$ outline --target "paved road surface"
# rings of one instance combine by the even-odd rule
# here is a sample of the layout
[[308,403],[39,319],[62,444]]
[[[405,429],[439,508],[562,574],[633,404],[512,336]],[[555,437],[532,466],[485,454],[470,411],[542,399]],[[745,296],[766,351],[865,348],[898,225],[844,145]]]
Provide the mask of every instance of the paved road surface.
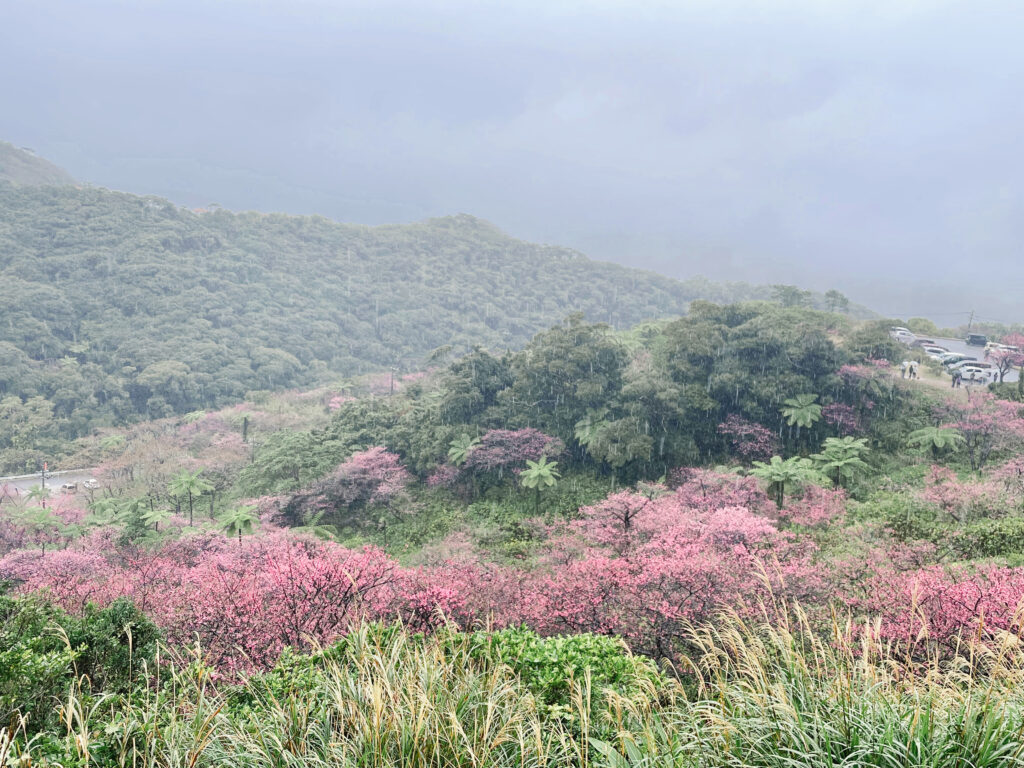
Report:
[[[967,345],[963,339],[948,339],[936,337],[919,337],[931,339],[939,346],[946,348],[951,352],[955,352],[965,354],[976,358],[980,361],[985,361],[985,352],[984,347],[972,346]],[[1004,379],[1005,382],[1016,382],[1018,378],[1018,372],[1015,370],[1010,370]],[[915,352],[919,353],[917,359],[922,361],[928,356],[922,351],[918,351],[918,348],[910,348]]]
[[[47,487],[53,495],[61,493],[60,486],[65,483],[74,482],[79,483],[79,492],[83,491],[81,485],[84,481],[93,477],[94,470],[84,469],[50,473],[46,482]],[[16,490],[23,494],[41,483],[40,476],[36,475],[7,478],[0,478],[0,488],[6,485],[11,491]]]

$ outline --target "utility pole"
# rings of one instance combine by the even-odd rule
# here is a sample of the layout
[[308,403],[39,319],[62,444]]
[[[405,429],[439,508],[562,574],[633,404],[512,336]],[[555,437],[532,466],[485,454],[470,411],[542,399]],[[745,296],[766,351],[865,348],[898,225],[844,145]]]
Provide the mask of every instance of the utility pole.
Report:
[[970,312],[970,314],[967,332],[969,334],[971,330],[973,322],[973,318],[975,313],[973,309]]

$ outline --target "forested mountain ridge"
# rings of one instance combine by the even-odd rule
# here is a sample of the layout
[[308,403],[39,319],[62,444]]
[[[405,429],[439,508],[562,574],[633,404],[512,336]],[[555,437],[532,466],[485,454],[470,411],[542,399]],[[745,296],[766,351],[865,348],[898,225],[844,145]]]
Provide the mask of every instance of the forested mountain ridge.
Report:
[[27,186],[50,185],[72,185],[76,183],[75,179],[63,169],[25,149],[19,148],[7,142],[0,141],[0,180]]
[[679,316],[694,298],[725,302],[771,296],[772,288],[713,284],[703,279],[683,282],[613,264],[592,261],[571,250],[522,242],[473,217],[462,215],[413,224],[372,227],[341,224],[314,216],[186,210],[164,199],[70,186],[27,187],[0,182],[0,281],[5,291],[0,325],[0,454],[0,462],[9,468],[38,459],[65,439],[97,427],[238,402],[248,391],[313,385],[330,379],[394,367],[404,371],[419,368],[431,350],[449,345],[456,354],[477,347],[500,349],[521,347],[535,334],[574,311],[621,329],[651,318]]

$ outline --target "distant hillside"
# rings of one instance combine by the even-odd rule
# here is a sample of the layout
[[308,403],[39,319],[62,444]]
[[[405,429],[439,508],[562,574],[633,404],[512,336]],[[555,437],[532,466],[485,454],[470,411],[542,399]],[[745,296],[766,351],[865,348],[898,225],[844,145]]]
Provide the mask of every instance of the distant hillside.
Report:
[[72,185],[76,183],[75,179],[59,167],[27,150],[16,147],[9,143],[0,141],[0,181],[6,181],[16,184],[28,186],[53,185]]
[[163,199],[66,186],[31,187],[0,183],[0,279],[5,302],[0,318],[0,406],[0,452],[80,434],[94,427],[220,406],[241,399],[247,391],[312,385],[334,378],[395,367],[402,371],[420,367],[432,349],[449,344],[457,354],[478,346],[497,350],[516,347],[576,310],[621,329],[646,319],[679,315],[697,297],[722,302],[771,297],[771,288],[675,281],[656,274],[589,260],[574,251],[515,240],[488,223],[463,215],[408,225],[371,227],[338,224],[319,217],[185,210]]

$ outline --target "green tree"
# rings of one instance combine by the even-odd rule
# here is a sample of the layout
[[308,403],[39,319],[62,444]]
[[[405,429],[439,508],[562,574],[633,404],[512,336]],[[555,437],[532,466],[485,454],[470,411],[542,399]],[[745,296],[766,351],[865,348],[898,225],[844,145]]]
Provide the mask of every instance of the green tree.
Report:
[[574,430],[574,435],[578,443],[585,448],[589,448],[592,443],[597,439],[599,433],[605,425],[605,419],[608,414],[608,408],[602,408],[598,409],[590,409],[583,418],[575,423]]
[[754,461],[750,474],[766,483],[766,491],[775,501],[777,507],[781,509],[786,495],[806,484],[821,484],[827,481],[815,467],[813,462],[808,458],[794,457],[784,460],[778,456],[773,456],[769,462]]
[[548,462],[546,457],[542,456],[538,461],[526,460],[527,468],[520,473],[520,482],[523,487],[535,490],[535,514],[539,513],[540,496],[542,491],[555,486],[561,476],[557,469],[557,462]]
[[471,450],[480,443],[479,438],[471,436],[467,434],[463,434],[451,440],[447,456],[450,462],[456,466],[460,466],[465,463]]
[[44,506],[30,506],[23,509],[17,516],[22,526],[36,537],[40,544],[42,550],[45,554],[48,539],[56,532],[60,519]]
[[159,532],[159,525],[170,519],[172,515],[170,510],[165,509],[161,507],[156,507],[143,513],[141,517],[143,522],[147,525],[152,525],[155,531]]
[[322,540],[334,540],[338,535],[338,531],[337,526],[321,523],[326,511],[322,510],[312,515],[302,526],[295,526],[292,530],[297,532],[310,534]]
[[908,447],[930,452],[933,458],[937,458],[943,453],[949,450],[953,450],[964,444],[965,438],[956,430],[949,428],[934,426],[930,426],[913,431],[909,434],[906,442]]
[[809,307],[812,302],[812,296],[811,292],[799,289],[795,286],[778,284],[772,286],[774,300],[785,307]]
[[790,427],[794,426],[798,428],[810,428],[821,419],[822,407],[817,402],[818,396],[814,394],[799,394],[784,401],[784,406],[780,411]]
[[[804,393],[784,400],[784,405],[781,412],[790,428],[790,434],[792,438],[792,428],[796,427],[796,444],[800,444],[801,429],[809,430],[821,419],[822,407],[817,401],[818,397],[816,394]],[[806,442],[801,452],[807,453]]]
[[867,471],[869,467],[862,457],[869,452],[866,438],[855,438],[851,436],[846,436],[841,438],[831,437],[826,439],[821,452],[811,457],[819,471],[831,478],[836,486],[846,488],[853,479],[860,473]]
[[259,520],[254,507],[248,506],[232,508],[221,517],[221,529],[229,536],[237,536],[240,544],[243,535],[252,533]]
[[201,477],[202,469],[191,472],[184,470],[173,478],[168,485],[168,492],[177,498],[188,497],[189,526],[193,526],[194,510],[194,501],[196,497],[214,490],[214,486]]
[[566,322],[536,336],[524,350],[514,356],[512,366],[513,384],[499,395],[506,412],[506,421],[513,426],[531,426],[568,441],[573,440],[575,424],[585,417],[588,410],[604,407],[610,398],[620,391],[627,354],[623,344],[606,325],[586,323],[580,313],[568,317]]
[[831,312],[839,312],[846,313],[849,309],[850,303],[848,298],[843,294],[837,290],[831,289],[824,294],[827,308]]
[[0,399],[0,448],[9,446],[18,449],[27,449],[41,439],[54,431],[54,408],[53,403],[41,396],[30,397],[24,403],[17,395],[9,395]]
[[49,489],[42,485],[34,485],[26,492],[25,496],[26,500],[31,502],[38,501],[40,502],[41,507],[45,508],[46,504],[46,500],[50,497],[51,493]]

